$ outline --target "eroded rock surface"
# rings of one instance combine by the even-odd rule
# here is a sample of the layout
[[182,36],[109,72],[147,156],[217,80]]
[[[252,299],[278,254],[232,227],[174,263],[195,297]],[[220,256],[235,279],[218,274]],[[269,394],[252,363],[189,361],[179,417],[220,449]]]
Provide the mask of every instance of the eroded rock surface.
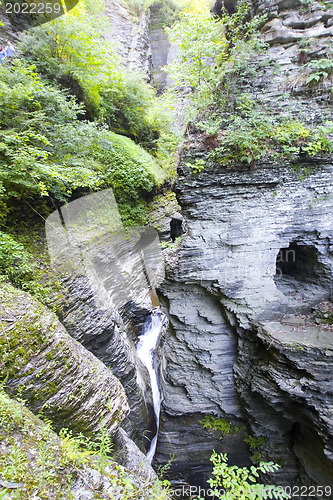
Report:
[[119,53],[125,65],[131,70],[138,71],[145,75],[147,79],[150,79],[151,71],[151,52],[149,36],[149,13],[140,7],[132,12],[130,6],[115,0],[105,0],[105,14],[108,20],[108,28],[106,38],[111,40],[117,53]]
[[302,484],[331,485],[333,476],[333,422],[332,418],[333,398],[332,370],[333,364],[333,341],[332,330],[326,330],[322,326],[309,323],[301,317],[289,315],[278,321],[265,322],[252,332],[245,332],[240,336],[239,355],[235,371],[238,388],[243,400],[254,435],[261,435],[267,437],[263,450],[275,461],[283,463],[283,467],[278,474],[287,484],[291,479]]
[[[191,463],[199,464],[199,456],[207,457],[208,451],[201,439],[200,415],[209,414],[225,418],[233,425],[243,422],[257,439],[262,435],[268,442],[250,452],[260,452],[265,459],[283,460],[281,469],[272,481],[282,484],[332,484],[331,417],[332,359],[325,354],[324,344],[311,348],[301,339],[299,349],[292,349],[283,341],[276,350],[264,342],[256,324],[271,321],[279,323],[285,314],[301,315],[330,296],[333,276],[333,202],[332,161],[330,157],[311,158],[301,154],[288,160],[258,162],[254,171],[243,165],[207,168],[198,175],[186,168],[186,161],[206,160],[207,150],[204,139],[194,128],[190,133],[181,158],[176,194],[186,221],[187,230],[161,288],[162,301],[170,321],[170,329],[165,338],[164,359],[161,371],[164,398],[160,444],[157,451],[157,462],[163,462],[172,448],[175,453],[174,472],[186,480],[192,480]],[[305,62],[330,56],[331,25],[332,13],[315,2],[307,7],[297,2],[272,2],[257,4],[258,11],[269,14],[262,38],[269,43],[268,51],[253,62],[254,77],[243,77],[241,89],[273,116],[298,118],[309,126],[315,127],[332,118],[329,79],[315,87],[305,84],[308,74]],[[242,436],[234,437],[233,447],[227,452],[237,464],[247,460]],[[318,465],[311,470],[310,448],[304,443],[311,440]],[[284,380],[289,379],[303,388],[299,398]],[[201,469],[202,479],[209,476],[204,457]],[[212,436],[211,448],[220,443]],[[260,352],[264,360],[262,373]],[[307,48],[304,57],[303,42]]]
[[0,292],[1,296],[0,306],[1,328],[1,358],[2,362],[1,377],[5,380],[5,388],[12,395],[16,395],[27,401],[29,406],[35,414],[39,413],[51,419],[58,429],[68,427],[78,432],[97,434],[103,426],[107,432],[114,434],[128,413],[129,409],[124,389],[119,381],[105,365],[79,343],[70,337],[55,315],[26,293],[19,291],[8,285],[2,285]]
[[24,404],[11,399],[1,391],[0,396],[0,438],[1,442],[0,465],[0,486],[1,494],[5,499],[22,500],[29,500],[33,497],[54,500],[62,499],[91,500],[96,498],[120,500],[129,494],[143,500],[153,498],[158,494],[163,498],[168,498],[167,493],[156,480],[152,470],[148,471],[149,466],[143,467],[134,473],[113,461],[104,451],[97,454],[78,447],[77,443],[69,436],[59,438],[52,429],[41,420],[31,413]]

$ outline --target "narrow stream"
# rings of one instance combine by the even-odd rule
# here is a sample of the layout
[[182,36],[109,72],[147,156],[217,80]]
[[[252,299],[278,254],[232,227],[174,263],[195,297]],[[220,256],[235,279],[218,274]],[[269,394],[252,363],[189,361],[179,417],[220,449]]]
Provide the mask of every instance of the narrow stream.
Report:
[[138,357],[147,369],[150,377],[153,405],[156,423],[156,433],[151,442],[151,444],[147,454],[147,458],[151,464],[154,457],[156,449],[159,427],[159,422],[161,401],[161,397],[159,387],[157,371],[154,361],[155,352],[159,336],[163,322],[163,315],[159,312],[155,312],[150,316],[148,317],[143,327],[143,332],[139,339],[137,347],[137,353]]

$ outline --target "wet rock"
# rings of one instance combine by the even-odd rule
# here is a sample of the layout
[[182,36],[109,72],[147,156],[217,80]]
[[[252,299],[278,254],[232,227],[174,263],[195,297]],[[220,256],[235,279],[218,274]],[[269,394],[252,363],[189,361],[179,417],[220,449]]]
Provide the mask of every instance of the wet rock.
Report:
[[115,452],[114,456],[117,462],[128,469],[134,472],[139,476],[149,481],[153,481],[156,480],[157,476],[147,459],[145,453],[144,455],[130,438],[129,438],[124,430],[120,428],[114,437],[113,440],[115,448]]

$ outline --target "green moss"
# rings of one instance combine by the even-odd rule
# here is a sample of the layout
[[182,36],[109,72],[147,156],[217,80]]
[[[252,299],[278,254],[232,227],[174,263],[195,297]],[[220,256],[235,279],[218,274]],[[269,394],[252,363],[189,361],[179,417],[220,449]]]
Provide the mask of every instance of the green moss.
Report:
[[329,310],[318,310],[314,312],[314,316],[316,323],[321,324],[325,324],[332,325],[333,323],[333,311]]
[[42,332],[41,325],[38,320],[34,324],[30,315],[26,314],[12,326],[8,326],[8,322],[4,321],[0,322],[1,327],[4,333],[0,336],[0,358],[1,362],[0,377],[3,379],[8,376],[15,376],[18,371],[27,364],[33,355],[40,350],[47,341]]
[[[13,400],[0,387],[0,440],[2,445],[0,457],[0,475],[2,482],[0,486],[0,498],[16,500],[29,500],[37,497],[42,500],[68,500],[73,497],[71,491],[74,483],[81,482],[90,488],[95,498],[104,499],[110,498],[110,482],[116,498],[148,499],[163,500],[168,498],[167,491],[159,480],[153,484],[148,481],[140,480],[110,459],[110,438],[103,430],[95,443],[81,436],[73,436],[71,432],[66,429],[61,429],[59,438],[50,426],[32,414],[23,404]],[[87,472],[86,466],[100,476],[99,484],[90,484],[90,476]],[[17,483],[17,487],[13,489],[6,489],[6,482]],[[103,477],[108,487],[108,492],[103,484]]]

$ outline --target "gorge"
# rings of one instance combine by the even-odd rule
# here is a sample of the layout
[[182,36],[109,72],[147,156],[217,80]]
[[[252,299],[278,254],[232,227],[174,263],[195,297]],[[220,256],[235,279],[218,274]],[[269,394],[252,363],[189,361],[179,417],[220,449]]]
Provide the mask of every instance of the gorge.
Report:
[[[148,198],[147,225],[124,231],[113,192],[106,190],[71,201],[52,213],[45,223],[53,268],[66,261],[66,272],[61,275],[60,291],[52,300],[53,313],[25,292],[1,282],[2,348],[6,355],[1,362],[6,369],[4,388],[10,397],[22,399],[34,414],[54,422],[56,432],[64,427],[96,437],[102,428],[113,437],[115,459],[135,485],[156,480],[155,471],[169,463],[167,475],[175,492],[183,485],[206,488],[212,470],[211,451],[227,453],[230,464],[245,468],[261,460],[271,460],[281,466],[275,473],[265,475],[264,482],[288,488],[292,498],[333,498],[333,306],[332,301],[333,255],[333,170],[331,153],[320,151],[315,155],[306,154],[304,141],[288,156],[284,155],[282,139],[273,153],[225,164],[215,159],[228,130],[230,116],[239,112],[244,120],[252,101],[259,103],[261,114],[287,121],[290,116],[304,127],[320,130],[324,123],[332,121],[332,78],[320,79],[318,86],[307,84],[303,65],[308,61],[332,58],[333,6],[327,2],[292,0],[262,0],[251,3],[251,14],[266,14],[260,37],[267,45],[265,50],[251,57],[235,82],[236,90],[227,97],[230,108],[223,112],[212,108],[187,121],[177,159],[177,178],[160,184]],[[130,71],[140,71],[162,94],[173,84],[162,68],[177,59],[177,47],[168,41],[163,24],[165,13],[163,1],[135,14],[127,4],[109,0],[104,3],[108,29],[106,37],[113,42]],[[187,119],[184,108],[191,93],[186,87],[175,106],[174,124],[178,130]],[[98,488],[85,486],[84,477],[71,491],[74,499],[96,498]],[[100,487],[102,498],[128,498],[129,491],[108,485]],[[233,2],[211,4],[213,14],[221,15],[223,4],[231,14],[236,8]],[[224,432],[203,425],[207,417],[220,421]],[[213,132],[205,125],[217,113],[220,122]],[[4,18],[6,34],[16,34],[10,20]],[[148,487],[135,498],[156,498]],[[243,108],[236,110],[237,90],[241,92]],[[6,489],[7,498],[12,498],[19,486]],[[67,498],[63,490],[46,498]],[[19,346],[24,338],[24,353]]]

